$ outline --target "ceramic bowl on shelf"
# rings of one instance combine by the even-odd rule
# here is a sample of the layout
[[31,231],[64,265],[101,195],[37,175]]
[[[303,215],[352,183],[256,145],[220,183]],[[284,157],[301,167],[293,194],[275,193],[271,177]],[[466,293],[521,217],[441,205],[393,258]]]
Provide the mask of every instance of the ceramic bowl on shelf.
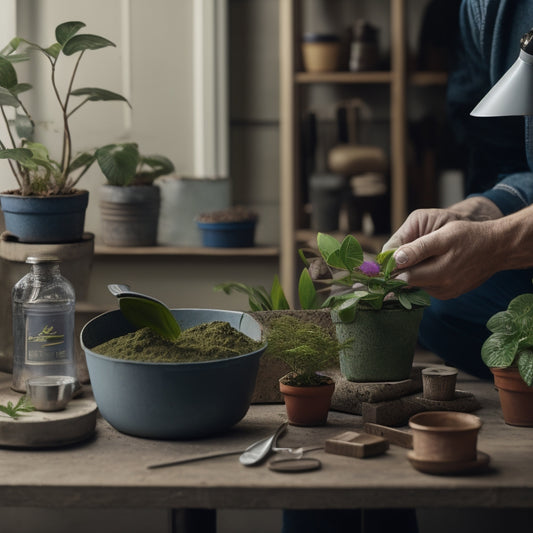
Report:
[[[85,352],[93,393],[101,415],[116,429],[124,433],[141,437],[160,439],[186,439],[204,437],[225,431],[240,421],[248,411],[256,381],[260,358],[266,347],[266,343],[259,349],[244,355],[211,361],[184,363],[160,363],[131,361],[116,359],[96,353],[91,349],[102,343],[135,330],[119,310],[101,314],[86,324],[81,333],[81,343]],[[250,315],[241,312],[205,309],[173,309],[172,313],[183,330],[202,323],[223,321],[255,340],[261,340],[261,326]]]

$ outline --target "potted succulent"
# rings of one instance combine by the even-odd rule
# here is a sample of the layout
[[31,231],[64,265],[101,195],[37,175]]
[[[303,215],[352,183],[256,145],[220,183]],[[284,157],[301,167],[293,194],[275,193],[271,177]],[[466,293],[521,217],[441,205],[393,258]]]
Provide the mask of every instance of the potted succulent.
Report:
[[321,373],[336,364],[342,346],[337,339],[335,335],[318,325],[304,321],[292,316],[283,316],[272,321],[266,336],[268,345],[265,353],[284,362],[291,371],[279,380],[279,387],[285,401],[289,421],[291,425],[306,426],[322,425],[326,423],[335,384],[331,378]]
[[[71,116],[87,103],[95,101],[121,101],[129,104],[123,96],[107,90],[92,87],[74,88],[74,82],[82,59],[87,51],[95,50],[116,45],[107,39],[96,35],[78,33],[86,24],[78,21],[70,21],[58,25],[55,29],[56,42],[48,46],[42,46],[26,39],[15,36],[0,52],[0,105],[8,137],[0,140],[0,159],[7,159],[18,186],[16,190],[8,191],[0,195],[1,206],[5,217],[6,230],[18,237],[21,242],[33,242],[37,243],[78,241],[82,238],[86,207],[88,202],[88,192],[75,189],[80,180],[95,160],[95,152],[74,153],[70,122]],[[61,155],[55,160],[44,145],[34,140],[35,124],[33,116],[21,96],[33,87],[19,80],[14,66],[19,62],[29,60],[30,56],[36,62],[41,55],[50,67],[50,90],[57,100],[61,126]],[[58,66],[70,56],[76,57],[66,86],[67,90],[63,91],[57,78]],[[38,219],[36,213],[43,213],[44,219]],[[5,108],[12,108],[12,119]]]
[[174,164],[166,156],[156,155],[144,156],[140,154],[136,143],[109,144],[96,150],[95,155],[99,165],[109,184],[102,186],[100,192],[100,207],[102,218],[102,236],[104,244],[111,246],[152,246],[157,244],[157,236],[160,202],[160,188],[154,185],[154,180],[160,176],[167,175],[174,171]]
[[424,291],[409,287],[406,282],[395,277],[395,262],[392,249],[377,255],[376,260],[365,260],[361,246],[352,234],[347,236],[341,242],[325,233],[318,233],[317,244],[320,257],[314,259],[311,265],[302,249],[299,254],[310,267],[318,261],[325,263],[330,271],[330,278],[321,282],[341,290],[326,299],[323,306],[331,308],[332,318],[340,342],[354,339],[341,350],[340,365],[342,374],[350,381],[395,381],[409,378],[423,309],[430,303],[429,297]]
[[202,241],[204,246],[211,247],[254,247],[255,231],[258,215],[253,210],[240,206],[232,206],[230,208],[209,212],[199,214],[197,218],[197,224],[202,233]]
[[492,371],[499,396],[505,422],[511,425],[526,426],[533,426],[533,294],[527,293],[515,297],[509,304],[507,309],[493,315],[487,323],[487,327],[492,333],[483,344],[481,352],[482,360]]

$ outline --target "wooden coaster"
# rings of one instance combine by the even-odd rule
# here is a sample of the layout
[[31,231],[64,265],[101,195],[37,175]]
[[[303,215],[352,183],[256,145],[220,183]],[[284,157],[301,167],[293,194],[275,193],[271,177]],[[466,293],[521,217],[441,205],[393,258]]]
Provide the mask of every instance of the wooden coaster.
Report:
[[[14,419],[0,412],[0,446],[15,448],[48,448],[69,445],[86,439],[93,435],[96,426],[97,410],[96,404],[91,396],[82,393],[79,397],[70,401],[65,410],[53,412],[46,412],[34,411],[20,414],[18,418]],[[22,395],[11,390],[9,384],[5,382],[0,385],[0,404],[7,404],[10,400],[14,405]]]

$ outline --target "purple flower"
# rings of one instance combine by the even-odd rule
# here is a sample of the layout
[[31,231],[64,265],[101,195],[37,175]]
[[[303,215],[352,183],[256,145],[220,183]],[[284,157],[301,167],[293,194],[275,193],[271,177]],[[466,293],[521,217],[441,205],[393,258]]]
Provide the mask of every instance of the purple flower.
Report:
[[365,261],[359,266],[359,270],[364,274],[368,276],[375,276],[379,275],[380,271],[380,265],[377,263],[373,261]]

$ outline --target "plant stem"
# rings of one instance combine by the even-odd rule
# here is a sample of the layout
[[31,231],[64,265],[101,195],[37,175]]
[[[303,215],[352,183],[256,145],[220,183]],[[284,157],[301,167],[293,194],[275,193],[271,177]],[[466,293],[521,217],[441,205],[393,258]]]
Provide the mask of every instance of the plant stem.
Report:
[[[22,172],[19,162],[16,163],[16,168],[12,161],[8,159],[8,163],[15,178],[18,184],[19,188],[23,189],[22,183],[23,181]],[[4,121],[6,125],[7,132],[13,147],[16,147],[15,143],[7,117],[3,106],[0,106],[1,111]],[[4,143],[0,143],[3,149],[5,149]]]

